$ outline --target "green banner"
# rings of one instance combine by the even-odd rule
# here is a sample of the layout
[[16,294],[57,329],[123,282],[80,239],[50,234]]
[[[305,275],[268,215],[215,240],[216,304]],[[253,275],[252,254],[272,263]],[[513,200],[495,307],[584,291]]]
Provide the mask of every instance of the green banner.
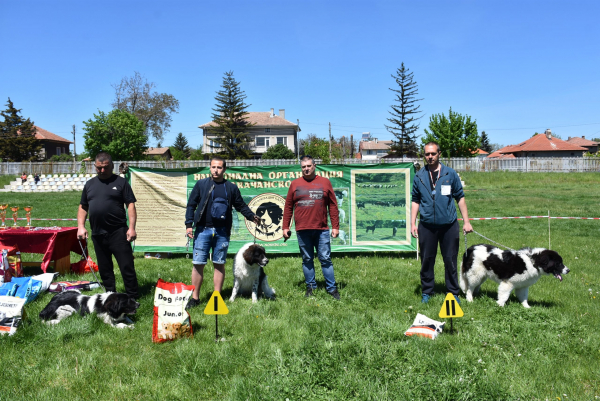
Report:
[[[416,251],[416,240],[410,236],[410,193],[415,172],[412,163],[388,163],[364,165],[316,165],[316,174],[330,180],[336,194],[340,219],[340,236],[332,239],[332,252],[399,251]],[[137,200],[137,237],[135,250],[143,252],[177,253],[192,252],[193,245],[186,246],[185,214],[188,197],[197,181],[209,176],[209,168],[177,169],[163,169],[130,167],[127,176]],[[281,230],[284,200],[292,180],[301,177],[300,165],[228,167],[224,177],[238,186],[244,200],[254,212],[264,220],[258,228],[233,209],[233,223],[228,253],[235,253],[246,243],[256,241],[266,248],[269,253],[299,253],[298,245],[292,224],[292,237],[284,243]]]

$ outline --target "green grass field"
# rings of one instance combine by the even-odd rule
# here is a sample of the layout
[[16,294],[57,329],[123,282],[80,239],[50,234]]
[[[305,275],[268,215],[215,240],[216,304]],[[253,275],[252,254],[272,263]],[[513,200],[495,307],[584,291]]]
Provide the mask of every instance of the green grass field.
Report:
[[[183,257],[151,261],[136,253],[136,267],[143,294],[134,330],[119,330],[106,325],[94,317],[71,317],[54,327],[45,326],[36,316],[52,297],[49,293],[25,307],[28,318],[13,337],[0,337],[1,355],[5,373],[0,384],[0,400],[109,400],[187,400],[283,400],[318,399],[341,400],[600,400],[600,275],[598,249],[600,220],[551,220],[551,248],[559,252],[571,271],[561,282],[547,275],[530,289],[528,311],[512,296],[504,309],[495,305],[496,285],[488,280],[482,287],[482,295],[472,303],[461,302],[465,317],[453,321],[457,334],[444,333],[435,340],[403,336],[418,312],[437,320],[445,294],[441,257],[436,264],[436,292],[440,293],[427,304],[420,304],[419,264],[412,254],[387,253],[334,256],[334,265],[342,301],[335,301],[325,292],[321,272],[317,273],[319,288],[314,298],[305,299],[300,257],[273,257],[266,268],[271,286],[277,290],[277,300],[253,303],[246,297],[238,297],[234,303],[227,301],[232,289],[231,258],[228,262],[223,296],[231,313],[219,317],[219,333],[225,340],[215,344],[215,317],[203,315],[204,305],[191,311],[195,338],[156,345],[151,341],[154,286],[157,280],[190,282],[191,261]],[[600,175],[592,173],[463,173],[470,217],[545,215],[591,217],[600,217]],[[473,221],[474,230],[511,248],[548,246],[548,219],[544,219]],[[1,193],[1,201],[18,205],[33,204],[33,217],[75,218],[80,193],[24,194]],[[212,292],[212,271],[207,267],[201,298],[205,304]],[[473,234],[468,236],[469,246],[486,241]],[[123,289],[118,271],[118,288]]]

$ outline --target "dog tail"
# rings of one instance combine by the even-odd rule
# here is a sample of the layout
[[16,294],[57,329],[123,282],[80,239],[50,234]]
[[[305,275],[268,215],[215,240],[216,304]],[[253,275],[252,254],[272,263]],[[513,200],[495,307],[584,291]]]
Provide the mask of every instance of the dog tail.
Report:
[[473,251],[472,247],[471,247],[467,249],[466,249],[463,255],[459,275],[460,275],[459,280],[459,285],[464,294],[465,292],[466,294],[467,284],[466,277],[466,273],[464,270],[467,263],[468,258],[470,257]]

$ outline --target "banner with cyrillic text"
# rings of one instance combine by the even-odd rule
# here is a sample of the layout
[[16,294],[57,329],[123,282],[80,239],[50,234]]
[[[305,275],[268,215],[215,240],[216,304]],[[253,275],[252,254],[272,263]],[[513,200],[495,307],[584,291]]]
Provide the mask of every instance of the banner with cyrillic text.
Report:
[[[331,252],[408,251],[416,251],[416,240],[410,236],[410,193],[415,172],[412,163],[388,163],[367,165],[316,165],[316,174],[330,180],[336,196],[339,214],[340,236],[331,239]],[[210,175],[209,168],[164,169],[130,167],[127,176],[137,200],[137,237],[135,251],[156,253],[192,253],[193,244],[186,245],[185,213],[188,197],[196,182]],[[282,236],[283,209],[289,186],[293,180],[303,177],[299,165],[228,167],[224,178],[237,185],[245,202],[262,220],[262,224],[257,227],[234,209],[232,213],[232,228],[228,253],[236,253],[245,243],[256,241],[267,249],[267,253],[299,253],[298,245],[293,225],[291,238],[285,242]]]

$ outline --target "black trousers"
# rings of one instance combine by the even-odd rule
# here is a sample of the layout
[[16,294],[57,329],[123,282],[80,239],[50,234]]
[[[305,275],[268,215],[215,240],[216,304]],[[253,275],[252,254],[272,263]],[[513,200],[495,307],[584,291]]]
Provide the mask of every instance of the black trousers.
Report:
[[129,227],[123,227],[111,233],[92,235],[92,239],[94,246],[98,264],[100,276],[107,292],[116,292],[116,288],[113,262],[112,257],[114,255],[120,269],[124,284],[126,293],[131,296],[137,298],[138,296],[138,285],[136,273],[134,267],[134,261],[132,248],[130,243],[125,236]]
[[445,269],[445,283],[448,291],[455,295],[459,295],[459,290],[457,270],[457,259],[459,247],[459,226],[457,220],[454,223],[446,226],[433,228],[420,223],[418,227],[418,237],[420,250],[421,264],[422,262],[420,275],[422,287],[422,293],[432,295],[434,286],[434,267],[437,253],[438,243],[443,258]]

